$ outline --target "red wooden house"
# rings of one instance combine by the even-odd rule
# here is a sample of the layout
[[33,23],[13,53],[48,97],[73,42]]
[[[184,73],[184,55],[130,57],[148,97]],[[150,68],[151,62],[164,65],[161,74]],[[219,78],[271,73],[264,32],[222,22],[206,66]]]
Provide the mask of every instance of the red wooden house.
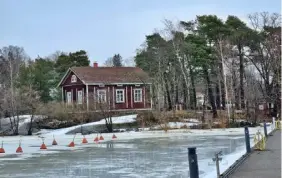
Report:
[[87,110],[94,111],[99,111],[98,104],[103,103],[107,105],[110,110],[146,110],[152,108],[151,96],[150,98],[151,84],[148,75],[142,69],[135,67],[98,67],[98,63],[94,63],[93,67],[75,67],[69,68],[65,75],[61,80],[59,84],[61,88],[63,101],[68,105],[86,105]]

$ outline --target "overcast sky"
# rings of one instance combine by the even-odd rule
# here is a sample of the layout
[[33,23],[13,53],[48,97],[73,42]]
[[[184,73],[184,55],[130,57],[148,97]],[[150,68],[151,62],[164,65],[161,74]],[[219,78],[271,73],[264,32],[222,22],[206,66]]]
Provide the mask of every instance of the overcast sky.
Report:
[[135,54],[136,50],[145,41],[145,36],[153,32],[157,29],[163,28],[162,20],[169,19],[174,21],[181,20],[190,20],[194,19],[196,15],[209,14],[215,14],[222,18],[226,18],[228,14],[236,15],[241,18],[247,19],[247,15],[251,13],[264,11],[281,13],[281,5],[280,0],[85,0],[81,1],[77,0],[0,0],[0,47],[11,45],[23,46],[28,55],[34,58],[38,56],[47,56],[58,50],[68,52],[74,51],[82,49],[87,51],[92,63],[94,60],[103,63],[109,57],[116,53],[120,53],[124,59],[132,58]]

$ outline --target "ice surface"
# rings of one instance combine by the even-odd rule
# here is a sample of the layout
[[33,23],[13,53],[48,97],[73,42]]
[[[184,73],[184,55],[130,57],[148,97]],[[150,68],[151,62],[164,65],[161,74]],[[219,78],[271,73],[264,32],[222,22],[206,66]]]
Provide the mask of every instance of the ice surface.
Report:
[[[8,178],[12,172],[12,177],[23,177],[22,171],[8,170],[7,165],[12,168],[16,166],[18,161],[23,164],[24,177],[48,177],[47,173],[56,177],[56,172],[64,168],[66,177],[70,175],[76,175],[81,173],[72,173],[65,168],[59,167],[53,167],[46,162],[46,166],[33,165],[41,160],[49,160],[54,161],[59,165],[67,165],[73,167],[80,168],[89,172],[89,169],[98,175],[114,175],[118,175],[122,177],[188,177],[187,147],[196,146],[199,157],[199,166],[201,177],[205,178],[216,177],[215,166],[208,165],[214,153],[220,150],[224,150],[223,160],[220,165],[221,173],[225,170],[245,153],[244,140],[244,128],[218,129],[207,130],[187,129],[182,129],[170,130],[166,133],[163,131],[152,131],[130,132],[115,133],[117,139],[112,141],[112,133],[102,134],[105,140],[98,143],[93,142],[97,134],[85,135],[89,143],[85,144],[81,144],[83,137],[81,134],[71,135],[66,135],[66,133],[82,125],[56,130],[41,130],[40,135],[26,136],[6,136],[0,138],[0,144],[2,140],[6,154],[0,154],[0,175]],[[128,115],[130,116],[113,117],[113,123],[120,123],[135,122],[136,115]],[[248,128],[252,137],[259,129],[263,134],[263,127],[259,126],[254,128]],[[15,152],[18,146],[20,139],[23,150],[23,154],[16,154]],[[34,167],[27,167],[30,165],[36,166],[39,170],[45,170],[45,174],[35,171],[28,172]],[[97,125],[104,124],[106,120],[85,124],[82,126]],[[43,140],[47,147],[45,151],[39,150]],[[75,147],[71,148],[66,146],[74,139]],[[95,170],[91,170],[88,164],[83,159],[90,161]],[[173,126],[180,128],[182,123],[169,123]],[[56,146],[51,146],[54,137],[59,144]],[[108,167],[103,162],[108,161],[107,158],[115,162],[107,163]],[[268,125],[268,133],[272,130],[272,125]],[[135,158],[130,157],[126,154],[133,154]],[[78,162],[70,165],[71,161]],[[253,145],[253,139],[251,139],[251,145]],[[100,168],[105,170],[98,172]],[[23,122],[27,122],[26,118]],[[136,170],[133,166],[137,166]],[[141,171],[145,168],[145,172]],[[114,157],[109,158],[110,155]]]

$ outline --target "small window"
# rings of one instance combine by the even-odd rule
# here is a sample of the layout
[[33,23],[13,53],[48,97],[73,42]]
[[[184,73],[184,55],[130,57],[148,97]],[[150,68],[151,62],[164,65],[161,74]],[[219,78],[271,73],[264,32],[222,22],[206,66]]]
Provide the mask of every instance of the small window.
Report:
[[78,102],[77,100],[78,104],[82,104],[83,99],[83,95],[82,90],[79,90],[78,93]]
[[106,94],[106,90],[97,90],[98,100],[98,102],[105,103],[107,101]]
[[73,83],[77,82],[77,77],[74,75],[72,75],[71,79],[71,83]]
[[134,102],[142,102],[142,89],[134,89]]
[[125,100],[124,95],[124,89],[116,89],[116,103],[124,103]]

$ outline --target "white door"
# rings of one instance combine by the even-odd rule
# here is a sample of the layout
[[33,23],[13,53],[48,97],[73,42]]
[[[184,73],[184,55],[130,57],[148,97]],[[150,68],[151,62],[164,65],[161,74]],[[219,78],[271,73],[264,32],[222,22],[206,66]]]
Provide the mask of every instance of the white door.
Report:
[[67,103],[70,104],[71,104],[72,100],[71,99],[71,92],[67,92]]
[[78,104],[82,104],[82,90],[79,90],[78,93],[78,101],[77,99]]

